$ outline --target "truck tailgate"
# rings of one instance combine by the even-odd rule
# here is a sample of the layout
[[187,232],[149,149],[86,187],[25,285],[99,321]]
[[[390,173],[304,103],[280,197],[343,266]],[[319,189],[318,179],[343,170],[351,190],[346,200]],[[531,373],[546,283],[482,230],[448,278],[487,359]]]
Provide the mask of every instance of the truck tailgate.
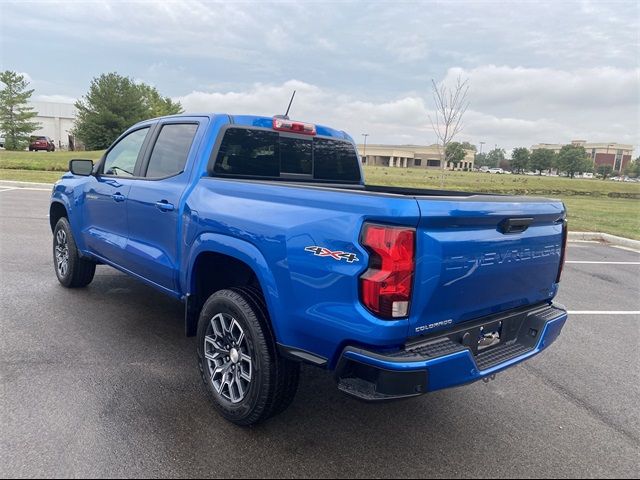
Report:
[[461,198],[441,197],[417,197],[421,213],[416,238],[416,271],[410,321],[410,336],[430,334],[469,320],[550,299],[555,295],[557,287],[556,281],[561,260],[563,229],[565,210],[561,201],[542,199],[475,195]]

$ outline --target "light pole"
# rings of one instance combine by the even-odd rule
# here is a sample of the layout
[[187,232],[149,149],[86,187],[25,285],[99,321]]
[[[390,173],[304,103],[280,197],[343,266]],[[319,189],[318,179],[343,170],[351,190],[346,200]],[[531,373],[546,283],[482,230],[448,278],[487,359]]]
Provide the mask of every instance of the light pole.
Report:
[[366,149],[367,137],[370,135],[367,133],[363,133],[362,135],[364,138],[363,155],[364,159],[366,164]]

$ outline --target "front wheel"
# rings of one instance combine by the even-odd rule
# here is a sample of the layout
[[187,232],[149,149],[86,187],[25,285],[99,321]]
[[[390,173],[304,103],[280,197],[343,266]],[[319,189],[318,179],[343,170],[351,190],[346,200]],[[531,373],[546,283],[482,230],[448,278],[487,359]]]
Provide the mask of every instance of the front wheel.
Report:
[[285,410],[293,400],[298,386],[300,365],[282,357],[278,354],[264,303],[260,294],[248,287],[218,291],[209,297],[202,309],[198,325],[198,362],[201,375],[216,409],[228,421],[243,426],[257,424]]
[[68,288],[86,287],[93,279],[96,267],[96,263],[80,257],[71,229],[70,225],[66,217],[62,217],[58,221],[54,229],[53,242],[53,254],[54,266],[57,278],[62,285]]

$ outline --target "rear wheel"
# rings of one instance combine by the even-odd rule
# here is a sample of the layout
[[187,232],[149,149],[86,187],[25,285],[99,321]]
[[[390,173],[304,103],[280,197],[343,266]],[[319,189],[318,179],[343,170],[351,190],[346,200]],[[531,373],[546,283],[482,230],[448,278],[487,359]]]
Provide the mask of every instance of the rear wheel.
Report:
[[198,325],[198,359],[201,375],[216,409],[225,419],[238,425],[246,426],[259,423],[287,408],[295,397],[299,376],[299,364],[281,357],[277,352],[275,342],[264,305],[257,293],[247,288],[237,288],[215,292],[203,306]]
[[54,229],[53,242],[53,254],[54,266],[58,280],[64,286],[68,288],[74,288],[83,287],[89,284],[93,279],[95,273],[96,263],[80,257],[69,223],[66,217],[62,217],[58,221]]

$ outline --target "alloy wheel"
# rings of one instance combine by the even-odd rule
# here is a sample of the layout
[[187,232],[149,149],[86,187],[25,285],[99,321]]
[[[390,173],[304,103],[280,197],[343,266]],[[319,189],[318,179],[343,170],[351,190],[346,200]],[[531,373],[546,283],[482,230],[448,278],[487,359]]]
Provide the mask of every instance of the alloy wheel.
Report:
[[56,266],[58,273],[61,277],[66,277],[69,267],[69,250],[67,237],[66,233],[63,229],[59,229],[56,234],[55,254],[56,260]]
[[249,390],[252,378],[252,369],[253,365],[249,350],[248,341],[243,329],[237,321],[230,315],[226,313],[219,313],[210,320],[204,341],[204,355],[207,364],[211,384],[219,396],[234,404],[241,402],[246,396]]

